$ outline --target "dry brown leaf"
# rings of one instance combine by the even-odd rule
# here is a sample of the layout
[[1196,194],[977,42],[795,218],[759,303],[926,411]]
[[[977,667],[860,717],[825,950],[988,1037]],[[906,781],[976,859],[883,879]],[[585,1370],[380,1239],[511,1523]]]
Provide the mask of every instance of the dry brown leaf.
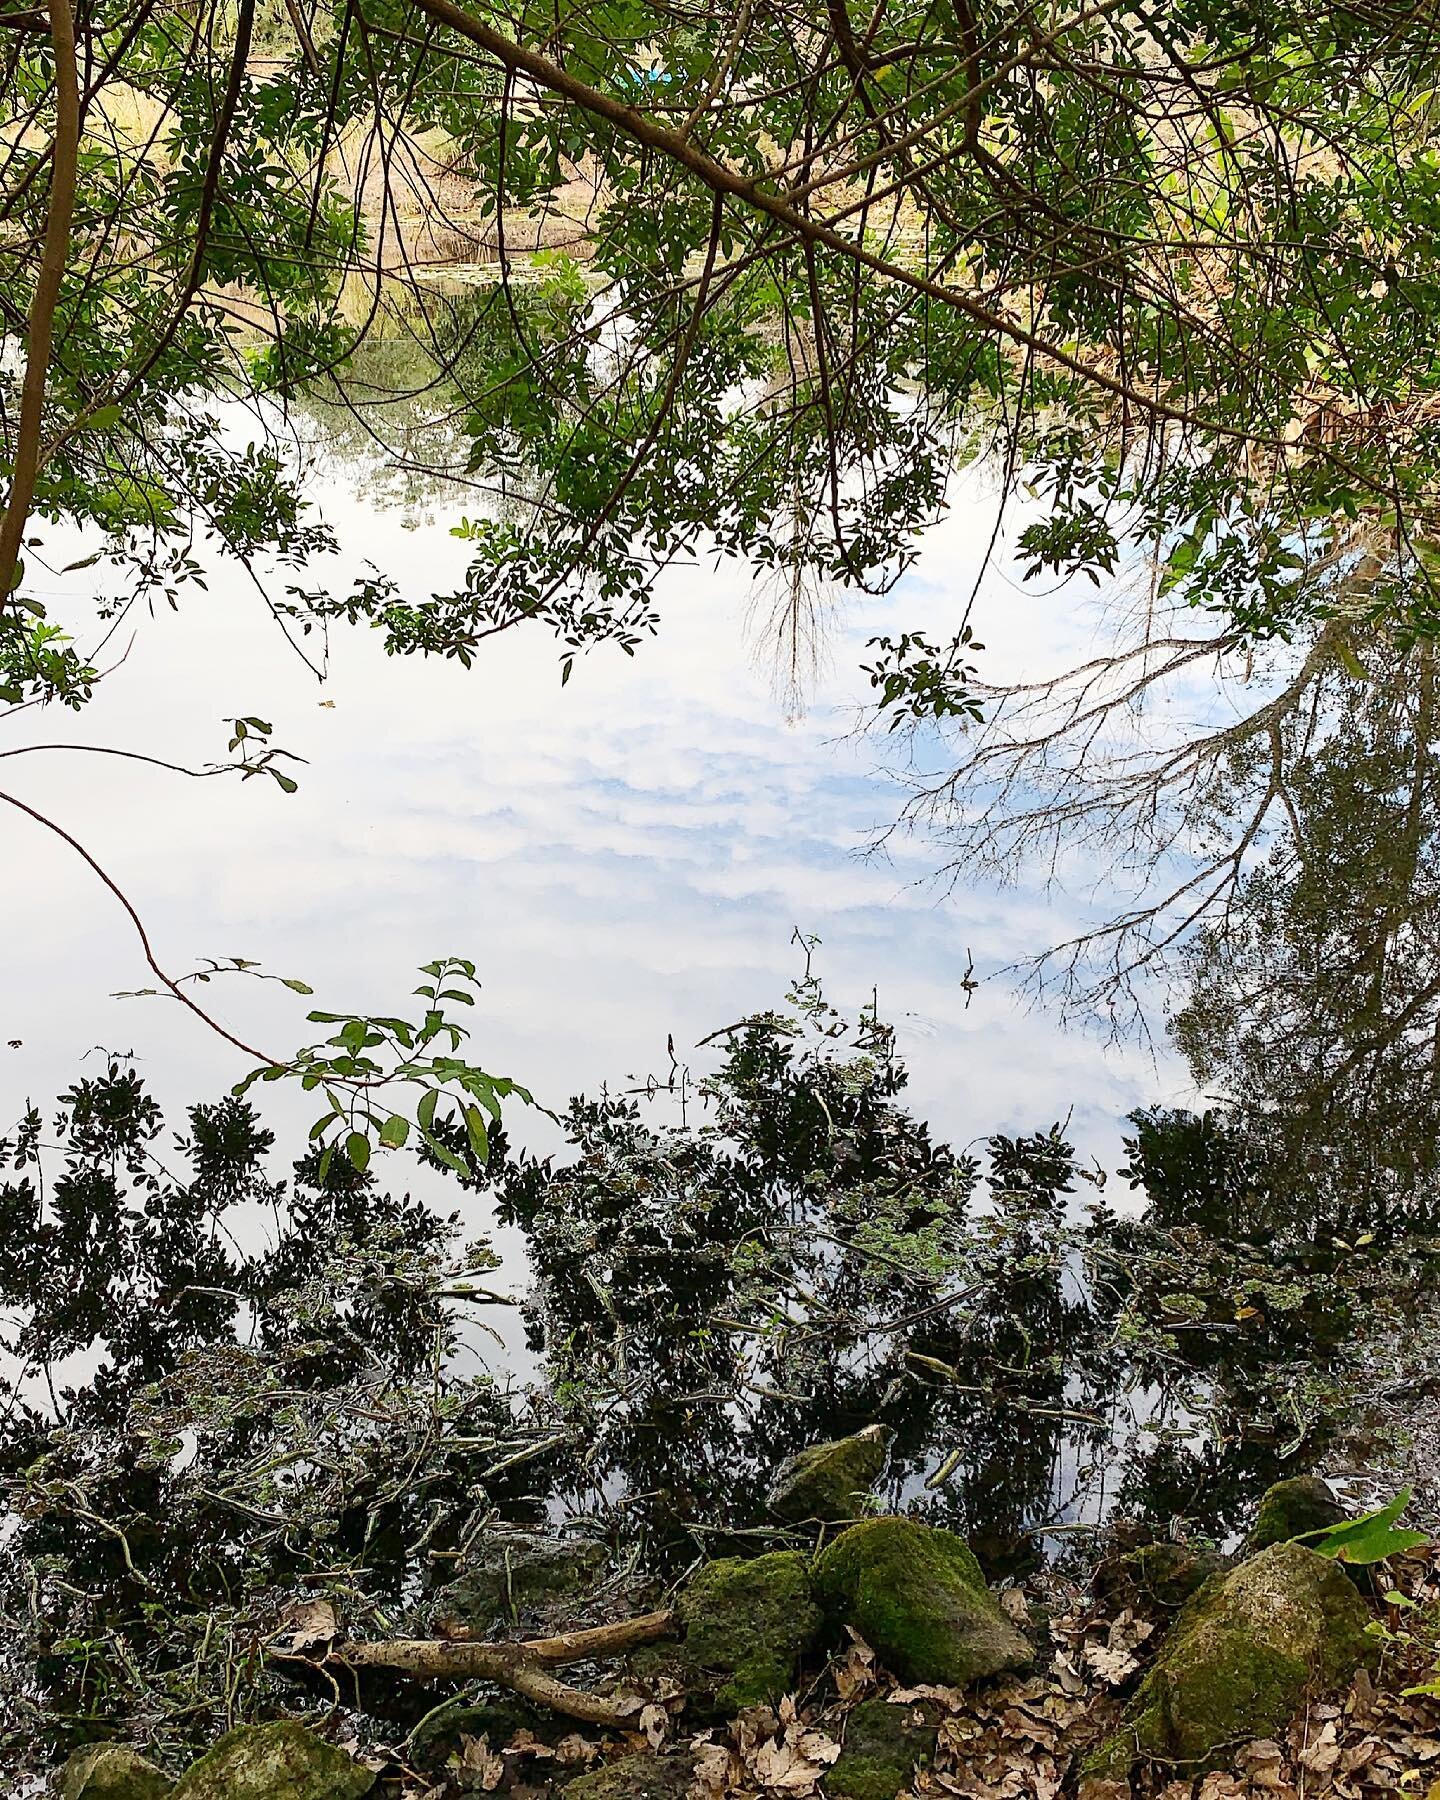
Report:
[[1322,1730],[1299,1753],[1298,1760],[1302,1766],[1316,1773],[1322,1773],[1334,1768],[1340,1759],[1341,1751],[1337,1739],[1336,1727],[1333,1720],[1324,1725]]
[[600,1743],[588,1739],[578,1732],[572,1732],[560,1739],[554,1747],[555,1758],[564,1765],[587,1765],[599,1757]]
[[330,1643],[340,1634],[334,1606],[325,1597],[293,1602],[283,1613],[274,1641],[275,1647],[283,1654],[300,1655]]
[[912,1704],[923,1701],[935,1701],[954,1713],[964,1707],[967,1699],[961,1689],[931,1684],[919,1684],[911,1687],[894,1689],[886,1697],[890,1703],[899,1705]]
[[771,1739],[757,1749],[747,1761],[748,1770],[759,1786],[769,1791],[802,1794],[811,1792],[816,1788],[828,1762],[815,1760],[808,1756],[800,1743],[788,1743],[781,1739]]
[[491,1750],[486,1736],[474,1737],[461,1733],[458,1752],[450,1758],[450,1766],[467,1779],[468,1786],[492,1793],[504,1779],[505,1769],[503,1758]]
[[847,1628],[852,1641],[843,1660],[835,1665],[833,1674],[838,1695],[842,1701],[848,1701],[874,1682],[874,1652],[854,1633],[853,1628]]
[[1011,1587],[1000,1590],[997,1597],[1002,1608],[1013,1623],[1023,1626],[1030,1622],[1030,1608],[1023,1593],[1019,1588]]
[[695,1758],[693,1775],[689,1793],[696,1800],[719,1800],[731,1784],[733,1757],[729,1746],[709,1741],[709,1733],[693,1740],[691,1745]]

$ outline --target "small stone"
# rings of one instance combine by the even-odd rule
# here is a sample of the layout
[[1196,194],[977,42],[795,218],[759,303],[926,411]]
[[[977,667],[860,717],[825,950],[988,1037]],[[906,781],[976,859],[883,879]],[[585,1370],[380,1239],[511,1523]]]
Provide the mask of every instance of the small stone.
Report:
[[792,1456],[782,1465],[768,1495],[768,1506],[774,1515],[790,1522],[852,1520],[864,1514],[873,1484],[884,1468],[891,1434],[882,1426],[872,1425],[849,1437],[813,1445]]
[[521,1731],[538,1741],[549,1742],[574,1726],[515,1697],[499,1696],[491,1700],[476,1701],[461,1695],[430,1710],[414,1729],[409,1740],[410,1757],[420,1768],[443,1762],[453,1753],[461,1736],[486,1739],[498,1751],[511,1743]]
[[1110,1613],[1128,1609],[1141,1617],[1156,1621],[1177,1610],[1206,1580],[1226,1567],[1224,1558],[1214,1551],[1176,1543],[1161,1542],[1145,1545],[1102,1560],[1092,1583],[1095,1596]]
[[818,1636],[823,1616],[812,1596],[806,1557],[797,1552],[775,1552],[752,1559],[722,1559],[703,1566],[688,1583],[677,1603],[685,1634],[684,1650],[687,1661],[714,1690],[714,1708],[722,1717],[757,1704],[774,1704],[793,1688],[800,1656]]
[[171,1792],[170,1800],[358,1800],[373,1788],[377,1775],[297,1721],[279,1721],[239,1727],[228,1734],[184,1773]]
[[72,1753],[59,1774],[59,1793],[62,1800],[163,1800],[170,1795],[173,1784],[161,1771],[129,1747],[113,1743],[86,1745]]
[[1255,1524],[1246,1540],[1245,1555],[1252,1556],[1270,1545],[1285,1542],[1342,1522],[1348,1515],[1327,1483],[1316,1475],[1289,1478],[1271,1486],[1261,1498]]
[[833,1618],[854,1628],[891,1672],[909,1681],[956,1685],[1027,1666],[1032,1659],[1030,1645],[987,1588],[978,1563],[962,1538],[901,1516],[863,1521],[840,1534],[817,1558],[813,1573],[815,1592]]
[[857,1704],[846,1717],[842,1753],[823,1778],[825,1793],[846,1800],[893,1800],[900,1791],[909,1787],[916,1768],[930,1760],[937,1740],[939,1709],[933,1705],[899,1705],[879,1696]]

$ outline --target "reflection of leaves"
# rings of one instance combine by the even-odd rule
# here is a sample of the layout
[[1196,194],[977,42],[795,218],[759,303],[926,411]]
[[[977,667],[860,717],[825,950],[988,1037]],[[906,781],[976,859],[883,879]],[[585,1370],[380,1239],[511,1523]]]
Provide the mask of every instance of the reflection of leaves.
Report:
[[1305,1534],[1297,1541],[1308,1544],[1320,1554],[1345,1563],[1369,1565],[1409,1549],[1427,1545],[1430,1540],[1424,1532],[1394,1529],[1395,1523],[1411,1499],[1412,1490],[1407,1487],[1384,1506],[1355,1520],[1348,1520],[1316,1532]]

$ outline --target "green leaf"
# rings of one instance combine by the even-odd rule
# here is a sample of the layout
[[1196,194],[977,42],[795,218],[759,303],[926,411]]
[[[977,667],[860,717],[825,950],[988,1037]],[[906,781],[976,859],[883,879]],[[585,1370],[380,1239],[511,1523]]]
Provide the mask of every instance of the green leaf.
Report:
[[404,1146],[408,1139],[411,1123],[400,1115],[391,1115],[380,1128],[379,1139],[381,1144],[391,1148],[399,1148]]
[[469,1174],[463,1162],[435,1137],[422,1129],[422,1135],[426,1144],[436,1158],[454,1172],[463,1176]]
[[363,1172],[367,1169],[371,1155],[371,1146],[369,1140],[363,1133],[352,1131],[347,1136],[345,1142],[346,1153],[357,1171]]
[[1428,1545],[1430,1538],[1423,1532],[1395,1529],[1395,1523],[1410,1501],[1413,1491],[1407,1487],[1384,1506],[1359,1518],[1301,1535],[1296,1541],[1309,1544],[1318,1553],[1343,1563],[1365,1565],[1376,1563],[1407,1549]]
[[296,993],[308,996],[313,994],[314,989],[298,978],[282,978],[282,984]]
[[488,1134],[483,1114],[478,1106],[465,1107],[465,1117],[470,1143],[478,1159],[482,1162],[488,1162],[489,1152]]
[[1354,679],[1361,682],[1368,682],[1370,678],[1368,672],[1352,647],[1341,639],[1336,645],[1336,655],[1341,664],[1349,675]]

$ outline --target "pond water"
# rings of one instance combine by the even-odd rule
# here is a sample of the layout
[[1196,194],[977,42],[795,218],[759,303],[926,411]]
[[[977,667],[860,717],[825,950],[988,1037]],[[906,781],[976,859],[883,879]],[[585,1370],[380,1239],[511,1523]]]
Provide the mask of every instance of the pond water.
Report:
[[[19,792],[64,822],[131,897],[172,973],[233,955],[310,983],[321,1007],[392,1011],[414,986],[414,965],[443,952],[473,957],[486,984],[475,1040],[486,1065],[524,1080],[552,1107],[579,1090],[668,1067],[667,1036],[679,1054],[730,1019],[778,1002],[800,966],[793,933],[818,936],[817,964],[834,999],[855,1008],[875,989],[908,1054],[917,1110],[953,1142],[1065,1120],[1082,1154],[1114,1168],[1123,1117],[1136,1106],[1188,1092],[1187,1072],[1164,1043],[1103,1045],[1025,1003],[1001,970],[1104,913],[1108,896],[1082,864],[1064,889],[1030,877],[1011,890],[935,887],[931,846],[903,837],[872,861],[860,853],[902,804],[880,739],[853,734],[870,636],[910,628],[948,636],[967,600],[993,523],[992,498],[977,486],[933,534],[919,563],[887,599],[834,604],[798,717],[763,635],[768,602],[732,564],[672,570],[661,579],[662,632],[633,659],[597,652],[562,692],[554,640],[521,632],[490,645],[477,668],[385,656],[371,631],[335,629],[323,688],[286,644],[243,571],[216,567],[208,590],[140,622],[123,671],[75,725],[54,715],[19,721],[16,742],[81,739],[203,764],[224,755],[223,717],[258,712],[275,724],[275,741],[309,761],[291,798],[265,782],[195,781],[128,763],[60,754],[11,762]],[[60,1092],[95,1046],[129,1050],[167,1107],[222,1092],[243,1068],[236,1055],[168,1002],[110,997],[150,984],[128,920],[65,846],[23,822],[9,827],[5,898],[25,953],[10,970],[0,1062],[0,1113]],[[369,561],[428,591],[464,567],[466,549],[447,532],[465,502],[424,490],[397,495],[371,459],[323,447],[311,492],[346,549],[329,576],[338,587]],[[1083,654],[1106,633],[1103,604],[1021,588],[1001,559],[976,608],[988,674],[1031,674]],[[282,1052],[304,1037],[304,1004],[276,986],[236,979],[204,989],[205,1002],[245,1039]],[[304,1100],[265,1095],[279,1125],[309,1126]],[[41,585],[57,598],[96,578],[89,570]]]
[[[110,996],[148,984],[130,923],[62,843],[12,824],[6,877],[17,957],[7,982],[0,1108],[17,1117],[88,1076],[105,1098],[88,1123],[72,1110],[62,1182],[7,1189],[6,1294],[54,1322],[52,1367],[33,1373],[5,1455],[12,1475],[37,1454],[56,1404],[81,1434],[62,1449],[122,1514],[166,1494],[156,1567],[213,1537],[221,1561],[247,1532],[271,1582],[350,1556],[413,1599],[491,1506],[516,1519],[585,1517],[661,1567],[768,1532],[764,1490],[786,1451],[876,1421],[894,1435],[884,1498],[967,1531],[997,1573],[1059,1550],[1114,1508],[1224,1538],[1268,1479],[1297,1466],[1432,1468],[1386,1420],[1427,1417],[1440,1391],[1433,1318],[1434,1140],[1425,1088],[1390,1087],[1358,1128],[1315,1112],[1309,1089],[1260,1110],[1261,1135],[1174,1111],[1206,1100],[1164,1029],[1176,995],[1190,1046],[1223,1086],[1226,950],[1211,945],[1177,988],[1147,979],[1148,1040],[1064,1028],[1006,969],[1110,915],[1132,889],[1096,847],[996,885],[935,885],[936,846],[918,833],[860,852],[899,812],[909,769],[942,763],[942,743],[857,732],[867,640],[884,632],[953,633],[982,568],[994,503],[977,477],[890,596],[830,606],[799,705],[765,641],[769,601],[728,564],[669,570],[659,582],[662,631],[633,661],[597,653],[562,690],[553,642],[521,632],[490,645],[474,669],[385,657],[376,633],[336,630],[322,687],[236,570],[139,625],[123,669],[73,731],[85,741],[205,763],[223,752],[222,717],[259,712],[305,764],[297,794],[57,752],[12,761],[9,783],[71,830],[130,897],[171,972],[234,956],[311,985],[317,1001],[236,974],[196,990],[230,1030],[279,1054],[305,1038],[305,1008],[404,1011],[418,962],[446,952],[474,958],[485,982],[473,1040],[487,1066],[528,1083],[547,1108],[682,1072],[689,1134],[675,1092],[555,1118],[515,1109],[495,1175],[461,1190],[436,1167],[382,1158],[374,1191],[276,1194],[314,1114],[303,1095],[255,1089],[276,1148],[220,1129],[184,1178],[185,1152],[131,1153],[132,1092],[100,1080],[118,1055],[178,1127],[189,1103],[220,1098],[245,1065],[171,1002]],[[344,545],[334,584],[372,562],[428,593],[464,567],[451,501],[321,437],[312,494]],[[1001,544],[973,613],[989,679],[1027,681],[1103,649],[1130,595],[1037,591],[1018,583]],[[489,1307],[456,1334],[430,1312],[436,1217],[456,1209],[501,1258],[481,1279],[530,1306]],[[850,1033],[713,1033],[777,1006],[810,968]],[[1270,1065],[1248,1098],[1280,1095],[1311,1049],[1283,1013],[1229,1067]],[[1169,689],[1162,729],[1182,733],[1234,717],[1234,699],[1199,665]],[[264,1400],[276,1369],[316,1356],[306,1329],[328,1344],[314,1391],[342,1395],[321,1419]],[[1329,830],[1330,869],[1348,878],[1354,797],[1332,804],[1314,757],[1296,802]],[[185,1356],[240,1344],[245,1398],[216,1397]],[[248,1466],[302,1468],[293,1485],[250,1487],[229,1461],[238,1406]],[[1280,923],[1245,914],[1254,943],[1308,946],[1298,901]],[[1399,919],[1428,860],[1415,850],[1404,896],[1385,869],[1364,876]],[[1363,810],[1393,804],[1390,741],[1359,791]],[[1404,1042],[1417,1005],[1401,996],[1396,1034],[1359,1026],[1361,1047]],[[1303,907],[1326,922],[1355,912],[1323,882]],[[1418,995],[1431,992],[1422,941],[1385,928],[1419,966]],[[26,721],[34,744],[67,740],[65,720]],[[276,1544],[272,1507],[304,1515]],[[56,1544],[84,1542],[60,1507]]]

